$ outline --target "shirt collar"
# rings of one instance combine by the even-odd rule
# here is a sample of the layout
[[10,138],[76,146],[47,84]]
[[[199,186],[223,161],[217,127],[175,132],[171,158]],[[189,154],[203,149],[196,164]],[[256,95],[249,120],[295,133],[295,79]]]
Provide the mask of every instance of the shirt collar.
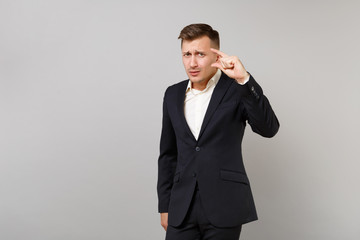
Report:
[[[215,85],[217,84],[221,76],[221,72],[222,73],[220,69],[218,69],[216,73],[214,75],[208,82],[205,89],[200,92],[204,92],[207,91],[207,90],[210,86],[214,84]],[[188,84],[186,89],[186,93],[193,90],[191,81],[189,79]]]

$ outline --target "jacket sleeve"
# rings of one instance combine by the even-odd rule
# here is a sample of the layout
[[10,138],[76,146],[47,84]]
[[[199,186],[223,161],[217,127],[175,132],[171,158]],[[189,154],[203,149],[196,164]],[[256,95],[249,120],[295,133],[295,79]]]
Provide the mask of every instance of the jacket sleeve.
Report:
[[251,74],[249,81],[244,85],[239,85],[244,97],[242,98],[244,106],[244,110],[245,120],[247,120],[251,127],[253,131],[259,134],[264,137],[273,137],[278,131],[280,125],[278,120],[267,98],[263,93],[262,89],[258,83],[255,80]]
[[158,180],[157,184],[158,202],[158,210],[160,213],[164,212],[168,212],[168,208],[170,200],[171,191],[173,183],[173,179],[176,168],[177,158],[177,151],[176,138],[175,134],[168,111],[167,100],[168,89],[165,93],[163,104],[163,109],[162,128],[160,142],[160,154],[158,160]]

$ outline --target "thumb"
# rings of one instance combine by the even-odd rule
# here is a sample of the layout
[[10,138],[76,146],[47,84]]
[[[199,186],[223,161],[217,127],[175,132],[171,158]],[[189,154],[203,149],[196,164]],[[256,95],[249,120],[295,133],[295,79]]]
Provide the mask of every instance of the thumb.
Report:
[[211,64],[211,67],[214,67],[219,69],[224,70],[222,66],[219,62],[214,62],[216,63]]

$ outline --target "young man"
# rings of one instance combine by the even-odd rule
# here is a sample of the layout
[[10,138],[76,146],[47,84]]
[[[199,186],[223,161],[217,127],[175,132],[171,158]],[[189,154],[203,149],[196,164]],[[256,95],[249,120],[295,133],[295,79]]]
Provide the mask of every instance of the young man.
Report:
[[158,183],[157,188],[159,200],[159,211],[161,215],[161,224],[166,231],[166,240],[193,240],[197,239],[226,240],[239,239],[242,224],[256,220],[257,216],[248,178],[243,164],[241,144],[247,120],[253,131],[265,137],[273,137],[279,129],[279,123],[270,105],[261,88],[251,75],[247,72],[239,59],[234,56],[229,56],[219,50],[219,34],[208,25],[204,24],[191,24],[183,29],[180,34],[183,64],[189,79],[169,87],[166,91],[164,96],[162,130],[160,144],[160,155],[158,161]]

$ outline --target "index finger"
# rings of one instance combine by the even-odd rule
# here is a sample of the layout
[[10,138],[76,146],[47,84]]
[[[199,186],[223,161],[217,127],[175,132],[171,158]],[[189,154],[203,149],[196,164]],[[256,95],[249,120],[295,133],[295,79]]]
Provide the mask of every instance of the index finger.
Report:
[[212,48],[210,48],[211,51],[217,54],[222,57],[228,57],[228,55],[224,53],[219,50]]

